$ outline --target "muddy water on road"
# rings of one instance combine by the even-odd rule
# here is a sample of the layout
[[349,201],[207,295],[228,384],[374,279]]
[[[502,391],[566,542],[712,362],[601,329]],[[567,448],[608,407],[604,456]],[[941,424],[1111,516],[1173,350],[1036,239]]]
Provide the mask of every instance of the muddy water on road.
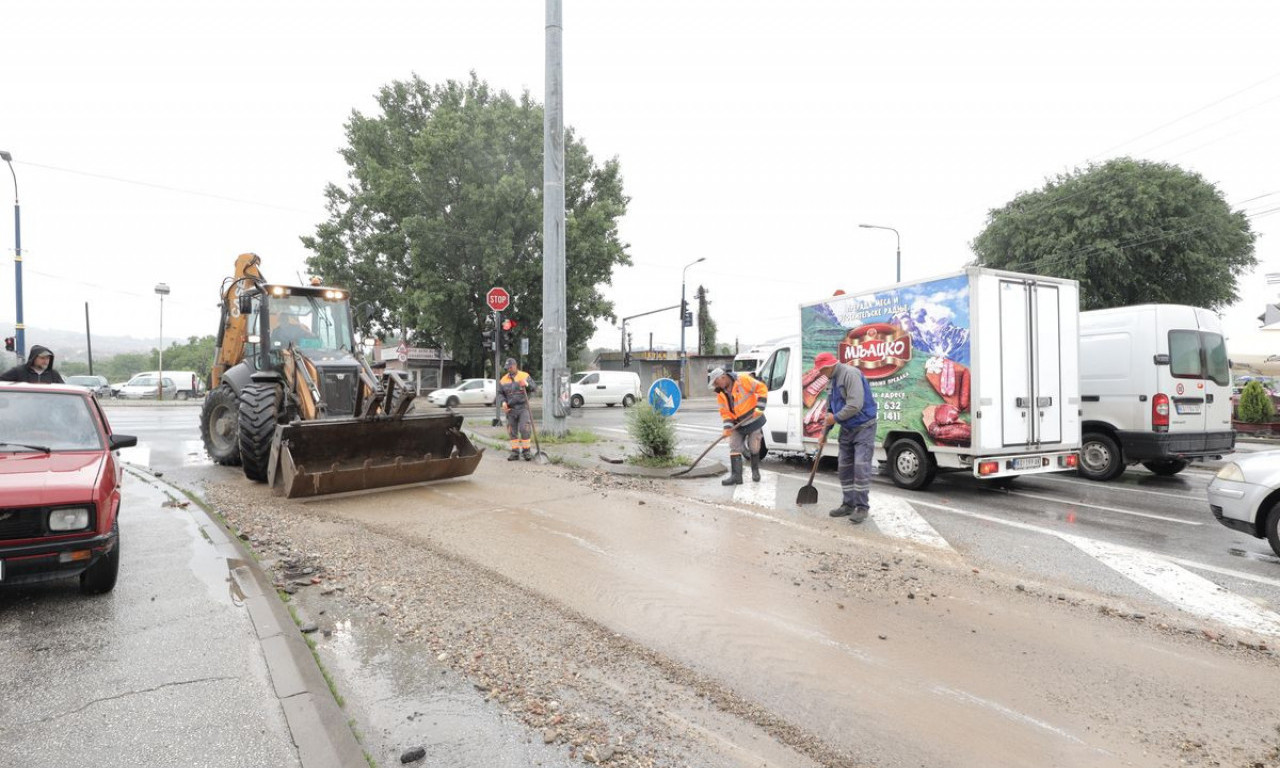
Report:
[[[478,483],[457,483],[364,499],[317,502],[313,505],[386,534],[438,546],[518,583],[696,672],[869,765],[1024,766],[1032,754],[1041,765],[1102,766],[1151,764],[1151,754],[1189,756],[1177,745],[1192,742],[1191,757],[1238,753],[1219,740],[1270,706],[1241,692],[1264,690],[1257,677],[1280,682],[1275,663],[1233,663],[1220,652],[1028,594],[1011,595],[953,563],[924,560],[921,554],[866,544],[846,522],[823,520],[819,512],[766,514],[613,488],[590,490],[566,481],[559,472],[485,462]],[[1252,726],[1262,744],[1273,722]],[[512,490],[495,499],[496,486]]]

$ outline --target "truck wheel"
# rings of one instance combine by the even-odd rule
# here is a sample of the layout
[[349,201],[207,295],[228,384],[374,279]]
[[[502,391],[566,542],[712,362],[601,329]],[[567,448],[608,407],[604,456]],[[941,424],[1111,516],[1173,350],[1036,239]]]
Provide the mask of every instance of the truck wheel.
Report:
[[584,406],[584,401],[581,395],[574,395],[571,399],[571,407],[576,408],[580,408]]
[[267,474],[271,445],[274,435],[280,390],[275,385],[254,383],[244,387],[240,395],[238,435],[239,448],[244,474],[250,480],[264,482],[268,480]]
[[932,482],[936,474],[936,464],[932,455],[925,450],[919,443],[911,439],[900,439],[891,445],[888,456],[888,461],[891,478],[895,485],[905,489],[918,490],[925,488]]
[[1156,475],[1168,477],[1174,476],[1186,468],[1190,463],[1185,460],[1161,460],[1153,461],[1143,462],[1143,466]]
[[1271,508],[1267,518],[1265,526],[1267,539],[1275,554],[1280,558],[1280,502],[1276,502]]
[[622,403],[624,407],[630,407],[634,405],[636,401],[635,397],[630,394],[624,396]]
[[80,575],[80,590],[83,595],[95,595],[108,593],[113,589],[117,581],[120,559],[120,544],[118,521],[113,526],[113,530],[116,534],[115,545],[110,552],[101,557]]
[[200,425],[201,436],[207,453],[216,464],[235,467],[241,463],[238,442],[238,403],[236,395],[230,387],[223,385],[208,394],[202,406]]
[[1125,468],[1119,447],[1114,439],[1103,433],[1085,433],[1082,440],[1078,473],[1082,477],[1097,481],[1109,481],[1119,476]]

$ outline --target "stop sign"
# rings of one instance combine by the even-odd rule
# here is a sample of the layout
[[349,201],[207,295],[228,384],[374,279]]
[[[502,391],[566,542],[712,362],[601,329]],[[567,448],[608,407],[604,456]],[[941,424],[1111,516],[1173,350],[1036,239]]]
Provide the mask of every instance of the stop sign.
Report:
[[487,303],[490,309],[496,312],[504,311],[510,303],[510,295],[506,290],[500,287],[494,287],[487,293]]

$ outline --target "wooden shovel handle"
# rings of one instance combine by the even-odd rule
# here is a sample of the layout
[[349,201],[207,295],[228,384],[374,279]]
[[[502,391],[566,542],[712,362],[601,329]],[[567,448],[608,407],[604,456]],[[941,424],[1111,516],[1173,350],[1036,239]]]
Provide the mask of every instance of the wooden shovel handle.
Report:
[[807,485],[812,485],[816,472],[817,467],[822,455],[828,435],[832,428],[828,426],[824,430],[820,438],[818,446],[811,469]]

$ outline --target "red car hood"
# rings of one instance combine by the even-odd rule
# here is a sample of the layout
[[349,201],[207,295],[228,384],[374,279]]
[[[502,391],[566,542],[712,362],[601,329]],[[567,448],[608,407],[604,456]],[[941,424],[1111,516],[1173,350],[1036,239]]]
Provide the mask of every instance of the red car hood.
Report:
[[101,452],[66,452],[49,454],[37,453],[0,453],[0,508],[11,507],[39,506],[87,502],[93,499],[95,487],[102,469],[105,454]]

